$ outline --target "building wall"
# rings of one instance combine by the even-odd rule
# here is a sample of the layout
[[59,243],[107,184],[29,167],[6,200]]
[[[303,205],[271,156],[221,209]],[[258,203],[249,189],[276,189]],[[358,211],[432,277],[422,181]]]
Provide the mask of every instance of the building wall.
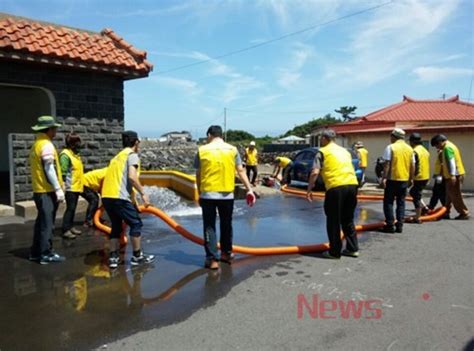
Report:
[[[390,142],[389,132],[385,134],[361,134],[347,135],[348,145],[360,140],[369,152],[369,156],[368,167],[365,173],[369,181],[376,181],[375,170],[374,172],[376,159],[382,155],[385,148]],[[474,150],[474,133],[470,132],[453,132],[447,135],[450,141],[457,145],[461,152],[464,165],[466,169],[466,174],[463,189],[473,191],[474,189],[474,153],[471,151]],[[437,153],[435,148],[429,146],[431,170],[432,172]],[[428,141],[428,146],[432,135],[422,135],[424,141]]]
[[[56,144],[59,150],[64,147],[64,135],[69,132],[77,132],[83,140],[84,148],[81,153],[86,170],[105,166],[113,155],[121,148],[120,135],[124,128],[123,78],[117,76],[38,65],[1,61],[0,66],[0,84],[5,86],[12,85],[40,87],[49,90],[52,95],[57,119],[63,123],[63,127],[59,129]],[[19,125],[17,130],[10,130],[11,136],[10,154],[13,155],[13,167],[12,171],[15,194],[15,201],[31,199],[31,184],[27,157],[29,148],[33,141],[34,134],[23,134],[31,125],[31,121],[24,121],[24,125]],[[4,129],[9,122],[0,118],[0,130]],[[42,113],[38,109],[38,116]],[[5,107],[0,106],[0,111]]]

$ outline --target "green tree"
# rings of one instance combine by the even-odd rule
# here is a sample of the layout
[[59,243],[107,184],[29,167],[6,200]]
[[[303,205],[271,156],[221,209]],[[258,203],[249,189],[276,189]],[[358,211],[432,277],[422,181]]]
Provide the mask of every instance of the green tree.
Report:
[[291,135],[295,135],[303,138],[310,133],[315,129],[321,126],[333,124],[341,122],[338,118],[334,117],[328,114],[319,118],[315,118],[310,121],[300,125],[295,126],[293,129],[287,131],[283,136],[284,137]]
[[229,142],[239,142],[247,140],[251,140],[255,139],[255,136],[245,131],[241,130],[228,130],[226,133],[226,140]]
[[358,108],[355,106],[342,106],[337,110],[335,110],[335,112],[341,114],[342,118],[343,118],[344,122],[354,120],[355,118],[354,114],[355,115],[354,111]]

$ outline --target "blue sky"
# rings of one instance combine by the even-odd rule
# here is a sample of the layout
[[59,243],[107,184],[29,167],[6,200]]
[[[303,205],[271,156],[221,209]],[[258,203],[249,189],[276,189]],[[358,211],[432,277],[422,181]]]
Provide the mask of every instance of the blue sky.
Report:
[[[227,108],[227,128],[246,130],[258,136],[266,134],[277,135],[299,124],[333,111],[343,105],[358,105],[358,116],[402,100],[403,95],[421,99],[434,99],[459,94],[463,100],[474,100],[473,87],[474,0],[396,0],[375,10],[341,20],[335,19],[388,2],[384,0],[189,0],[185,1],[143,0],[126,1],[120,0],[40,0],[1,0],[0,11],[93,31],[110,28],[138,48],[148,51],[148,58],[154,65],[154,72],[147,78],[125,82],[125,128],[138,130],[143,136],[157,136],[170,130],[190,130],[195,137],[203,136],[209,124],[223,124],[224,108]],[[277,38],[293,32],[329,21],[334,22],[242,53],[167,73],[161,73],[181,66],[208,59]]]

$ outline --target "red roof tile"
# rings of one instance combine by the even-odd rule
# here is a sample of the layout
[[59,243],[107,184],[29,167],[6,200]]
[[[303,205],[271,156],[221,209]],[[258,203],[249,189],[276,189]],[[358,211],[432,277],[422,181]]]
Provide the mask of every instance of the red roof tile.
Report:
[[362,118],[372,121],[393,121],[397,122],[406,121],[474,121],[474,104],[459,100],[459,95],[445,100],[417,100],[404,96],[402,102],[395,104],[369,114]]
[[417,100],[404,96],[402,102],[392,105],[368,114],[351,122],[337,124],[330,126],[336,133],[343,134],[366,133],[378,133],[387,132],[396,127],[400,127],[408,131],[438,129],[468,130],[470,131],[474,129],[474,104],[459,100],[459,96],[455,96],[445,100]]
[[146,60],[146,52],[135,48],[110,29],[105,29],[98,33],[49,24],[41,22],[8,15],[0,14],[0,58],[43,62],[53,64],[61,64],[74,67],[84,67],[90,70],[98,70],[121,75],[127,78],[134,78],[147,76],[154,66]]

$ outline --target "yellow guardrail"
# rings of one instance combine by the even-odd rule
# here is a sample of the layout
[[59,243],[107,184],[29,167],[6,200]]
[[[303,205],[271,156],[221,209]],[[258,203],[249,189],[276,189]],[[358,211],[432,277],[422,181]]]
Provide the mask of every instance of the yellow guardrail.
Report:
[[171,189],[190,200],[198,201],[199,197],[196,182],[195,176],[186,174],[178,171],[140,171],[140,180],[143,185],[163,187]]

